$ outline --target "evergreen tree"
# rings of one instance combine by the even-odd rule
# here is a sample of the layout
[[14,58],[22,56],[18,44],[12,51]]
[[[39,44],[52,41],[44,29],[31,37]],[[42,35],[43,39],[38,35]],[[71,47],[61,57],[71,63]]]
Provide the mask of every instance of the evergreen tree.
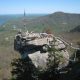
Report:
[[38,80],[38,75],[37,77],[38,73],[37,75],[38,71],[37,70],[30,59],[28,57],[24,59],[14,59],[12,63],[11,63],[13,67],[13,69],[11,73],[12,73],[12,80]]

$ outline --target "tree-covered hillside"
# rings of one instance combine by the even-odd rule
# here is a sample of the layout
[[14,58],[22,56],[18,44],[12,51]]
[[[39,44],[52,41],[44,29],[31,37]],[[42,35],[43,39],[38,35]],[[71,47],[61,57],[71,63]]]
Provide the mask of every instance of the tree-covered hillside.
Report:
[[76,27],[69,32],[80,32],[80,25]]
[[[31,30],[38,31],[42,31],[44,28],[49,27],[52,29],[53,29],[54,32],[60,32],[69,31],[76,27],[76,26],[80,25],[80,14],[75,14],[67,13],[59,12],[55,12],[55,13],[47,15],[41,17],[31,18],[30,19],[26,17],[25,19],[26,29],[30,30],[31,32]],[[24,28],[23,25],[24,27],[24,23],[23,18],[18,18],[14,20],[13,19],[7,22],[5,25],[9,31],[10,27],[11,28],[15,26],[17,28]]]
[[[80,25],[80,14],[72,14],[60,12],[57,12],[52,14],[41,16],[42,15],[38,16],[40,15],[35,16],[37,15],[33,16],[26,16],[25,18],[25,22],[26,26],[25,24],[26,27],[24,27],[24,18],[23,14],[22,16],[14,16],[10,18],[8,18],[10,16],[5,17],[5,16],[1,19],[1,15],[0,18],[1,20],[5,20],[7,19],[7,21],[3,24],[0,25],[0,79],[5,79],[10,77],[11,66],[10,64],[13,58],[16,58],[20,56],[18,52],[14,51],[14,47],[13,49],[14,43],[14,38],[17,33],[19,29],[25,30],[41,32],[45,30],[52,30],[52,32],[57,33],[59,33],[57,32],[62,33],[58,35],[62,35],[65,40],[69,39],[68,40],[68,41],[75,42],[80,42],[80,38],[79,35],[80,37],[79,33],[80,35],[79,31],[78,33],[74,33],[74,34],[70,32],[72,30],[76,28],[77,28],[78,25]],[[5,73],[6,71],[7,73],[7,74]],[[79,26],[78,29],[80,28]],[[66,34],[65,32],[66,30]],[[71,33],[68,33],[69,32]]]

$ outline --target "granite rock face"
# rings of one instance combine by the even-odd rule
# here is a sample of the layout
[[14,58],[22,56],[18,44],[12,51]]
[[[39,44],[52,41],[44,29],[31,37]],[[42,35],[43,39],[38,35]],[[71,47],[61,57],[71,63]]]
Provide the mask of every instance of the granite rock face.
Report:
[[[53,49],[56,49],[55,53],[53,50],[53,54],[57,54],[55,55],[59,61],[58,67],[56,68],[60,69],[68,65],[69,61],[68,62],[69,58],[69,54],[66,48],[66,46],[63,41],[62,41],[55,37],[51,34],[43,33],[36,33],[30,32],[30,34],[27,30],[27,32],[23,34],[24,33],[20,32],[15,36],[14,43],[14,49],[20,52],[23,59],[24,58],[29,57],[35,66],[36,67],[46,68],[47,66],[47,61],[49,57],[50,51],[49,53],[48,48],[52,48],[53,45]],[[53,59],[54,61],[54,57],[53,55]]]

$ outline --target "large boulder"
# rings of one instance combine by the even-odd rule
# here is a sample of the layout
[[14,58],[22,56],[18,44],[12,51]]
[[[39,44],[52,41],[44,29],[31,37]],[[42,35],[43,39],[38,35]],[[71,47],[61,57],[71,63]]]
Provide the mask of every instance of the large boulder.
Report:
[[[44,69],[48,67],[47,66],[49,55],[50,53],[49,52],[43,53],[42,53],[39,51],[35,52],[31,54],[28,54],[28,56],[31,60],[35,66],[36,68],[40,67]],[[57,51],[56,50],[55,55],[57,58],[56,62],[58,59],[59,63],[57,69],[60,69],[67,66],[69,62],[69,55],[67,51],[68,50],[64,50],[60,51]],[[53,57],[53,64],[54,62],[54,55]],[[28,53],[23,54],[26,55]],[[54,53],[53,52],[53,54],[54,54]]]
[[68,65],[69,61],[68,62],[69,58],[69,54],[66,48],[66,46],[63,41],[50,34],[44,33],[46,34],[42,33],[41,34],[39,33],[26,33],[24,37],[22,34],[23,33],[18,33],[15,38],[14,43],[14,49],[20,52],[22,57],[22,58],[29,57],[35,66],[36,67],[48,68],[47,67],[47,63],[49,58],[50,52],[49,50],[48,52],[48,48],[53,48],[53,50],[55,49],[56,51],[52,51],[53,54],[55,54],[55,58],[54,56],[52,56],[53,60],[53,64],[55,59],[56,56],[56,60],[56,61],[60,62],[58,63],[58,67],[56,68],[60,69]]

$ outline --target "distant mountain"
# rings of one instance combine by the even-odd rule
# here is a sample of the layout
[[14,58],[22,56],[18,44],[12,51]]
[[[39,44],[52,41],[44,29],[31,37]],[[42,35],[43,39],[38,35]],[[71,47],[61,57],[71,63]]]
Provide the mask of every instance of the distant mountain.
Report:
[[39,24],[42,24],[43,27],[51,27],[53,30],[54,31],[60,32],[69,31],[76,27],[76,26],[80,25],[80,14],[75,14],[60,12],[55,12],[55,13],[42,17],[36,21],[38,25]]
[[41,32],[44,28],[49,27],[55,32],[60,32],[69,31],[76,27],[76,26],[80,25],[80,14],[73,14],[61,12],[55,12],[55,13],[44,16],[34,19],[27,21],[26,22],[26,27],[29,29],[36,30],[34,31],[38,30],[39,31],[40,30]]
[[[65,13],[63,12],[55,12],[55,13],[42,16],[34,18],[30,18],[30,19],[26,17],[25,23],[26,27],[26,29],[30,30],[30,31],[34,30],[32,31],[39,31],[37,32],[41,31],[40,32],[44,29],[46,28],[50,28],[55,32],[71,32],[69,31],[73,29],[77,27],[76,26],[80,25],[80,14]],[[7,29],[14,27],[14,25],[18,28],[19,28],[23,29],[24,27],[24,23],[23,18],[19,18],[12,20],[8,21],[8,23],[4,25],[8,27]]]
[[76,27],[69,32],[80,32],[80,25]]

